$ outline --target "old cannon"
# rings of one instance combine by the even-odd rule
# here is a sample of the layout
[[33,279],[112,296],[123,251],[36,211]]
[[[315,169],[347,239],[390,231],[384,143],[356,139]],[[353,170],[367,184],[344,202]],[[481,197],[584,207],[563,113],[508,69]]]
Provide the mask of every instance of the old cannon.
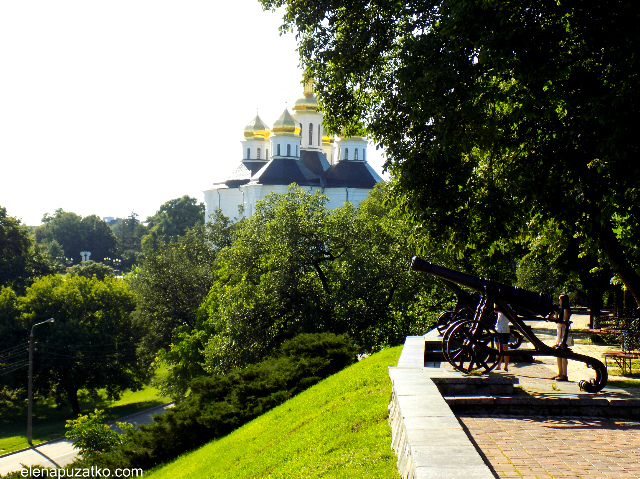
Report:
[[[469,293],[455,283],[441,278],[442,282],[453,292],[456,297],[456,302],[453,309],[444,311],[440,313],[436,321],[436,328],[441,336],[443,335],[452,323],[464,319],[473,319],[476,308],[482,296],[478,293]],[[510,326],[511,340],[508,346],[512,349],[518,348],[522,343],[523,337],[514,326]]]
[[[574,360],[582,362],[595,371],[595,378],[579,381],[579,387],[586,392],[596,393],[605,387],[608,376],[606,366],[598,359],[576,353],[566,346],[568,327],[560,347],[550,347],[543,343],[525,322],[525,320],[541,320],[557,322],[554,316],[557,308],[551,296],[503,284],[446,268],[426,261],[416,256],[412,258],[411,269],[430,274],[439,278],[452,290],[458,299],[456,306],[447,318],[440,318],[441,322],[447,324],[442,343],[444,357],[455,369],[467,373],[477,370],[491,371],[496,365],[501,354],[494,328],[494,303],[508,318],[513,330],[517,330],[534,348],[508,352],[511,359],[525,358],[533,356],[549,356]],[[460,287],[468,288],[476,293],[469,293]]]

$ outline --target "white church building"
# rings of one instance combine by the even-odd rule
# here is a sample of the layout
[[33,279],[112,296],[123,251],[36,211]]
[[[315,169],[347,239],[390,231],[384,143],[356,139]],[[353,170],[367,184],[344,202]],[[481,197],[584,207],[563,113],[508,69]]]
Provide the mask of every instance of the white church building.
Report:
[[220,209],[224,215],[232,219],[252,216],[257,202],[273,192],[284,193],[291,182],[306,190],[312,192],[319,190],[330,199],[326,207],[333,209],[342,206],[346,201],[356,205],[367,196],[374,185],[383,180],[367,162],[367,139],[362,137],[341,137],[336,140],[325,131],[322,125],[323,114],[320,110],[311,81],[304,84],[304,96],[296,101],[293,116],[286,108],[270,129],[258,115],[245,127],[242,145],[242,158],[235,170],[225,182],[215,183],[211,188],[204,191],[207,222],[215,209]]

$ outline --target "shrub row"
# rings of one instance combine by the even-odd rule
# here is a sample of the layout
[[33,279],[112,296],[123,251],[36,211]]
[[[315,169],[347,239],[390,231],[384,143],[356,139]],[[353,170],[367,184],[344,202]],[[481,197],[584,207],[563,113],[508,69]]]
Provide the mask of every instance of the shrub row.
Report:
[[221,437],[287,400],[300,392],[355,362],[357,348],[347,336],[339,336],[328,333],[302,334],[284,343],[272,357],[227,375],[220,375],[196,378],[190,382],[190,394],[165,413],[154,417],[154,422],[128,431],[121,445],[104,454],[92,454],[83,459],[83,467],[92,465],[111,468],[124,467],[139,467],[145,470],[174,458],[183,453],[196,448],[213,439]]

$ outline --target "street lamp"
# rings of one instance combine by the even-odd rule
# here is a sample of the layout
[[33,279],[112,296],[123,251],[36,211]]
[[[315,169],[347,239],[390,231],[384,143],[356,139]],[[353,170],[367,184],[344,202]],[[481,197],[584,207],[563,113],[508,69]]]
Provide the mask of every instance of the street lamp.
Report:
[[33,381],[33,363],[34,341],[34,328],[42,324],[55,322],[53,317],[42,322],[34,324],[31,329],[29,344],[29,363],[28,386],[28,407],[27,430],[27,440],[29,445],[32,446],[32,420],[33,398],[33,389],[32,385]]

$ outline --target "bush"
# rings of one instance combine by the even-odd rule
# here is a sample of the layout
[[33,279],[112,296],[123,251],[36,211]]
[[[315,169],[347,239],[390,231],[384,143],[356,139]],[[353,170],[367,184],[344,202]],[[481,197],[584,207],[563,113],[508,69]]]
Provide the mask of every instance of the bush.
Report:
[[[118,433],[103,423],[105,418],[103,411],[96,409],[94,412],[87,415],[79,415],[76,420],[67,420],[65,427],[69,430],[64,434],[66,438],[74,441],[74,448],[79,449],[82,458],[91,458],[109,452],[117,446],[123,444],[125,436]],[[120,428],[128,431],[132,426],[126,423],[116,423]]]
[[190,394],[165,414],[154,417],[154,423],[127,432],[127,440],[110,452],[90,457],[90,464],[105,467],[138,467],[148,469],[162,462],[170,460],[211,440],[225,435],[287,400],[328,376],[355,362],[357,348],[347,336],[339,336],[329,333],[315,334],[302,334],[283,344],[272,357],[229,374],[199,377],[190,382]]

